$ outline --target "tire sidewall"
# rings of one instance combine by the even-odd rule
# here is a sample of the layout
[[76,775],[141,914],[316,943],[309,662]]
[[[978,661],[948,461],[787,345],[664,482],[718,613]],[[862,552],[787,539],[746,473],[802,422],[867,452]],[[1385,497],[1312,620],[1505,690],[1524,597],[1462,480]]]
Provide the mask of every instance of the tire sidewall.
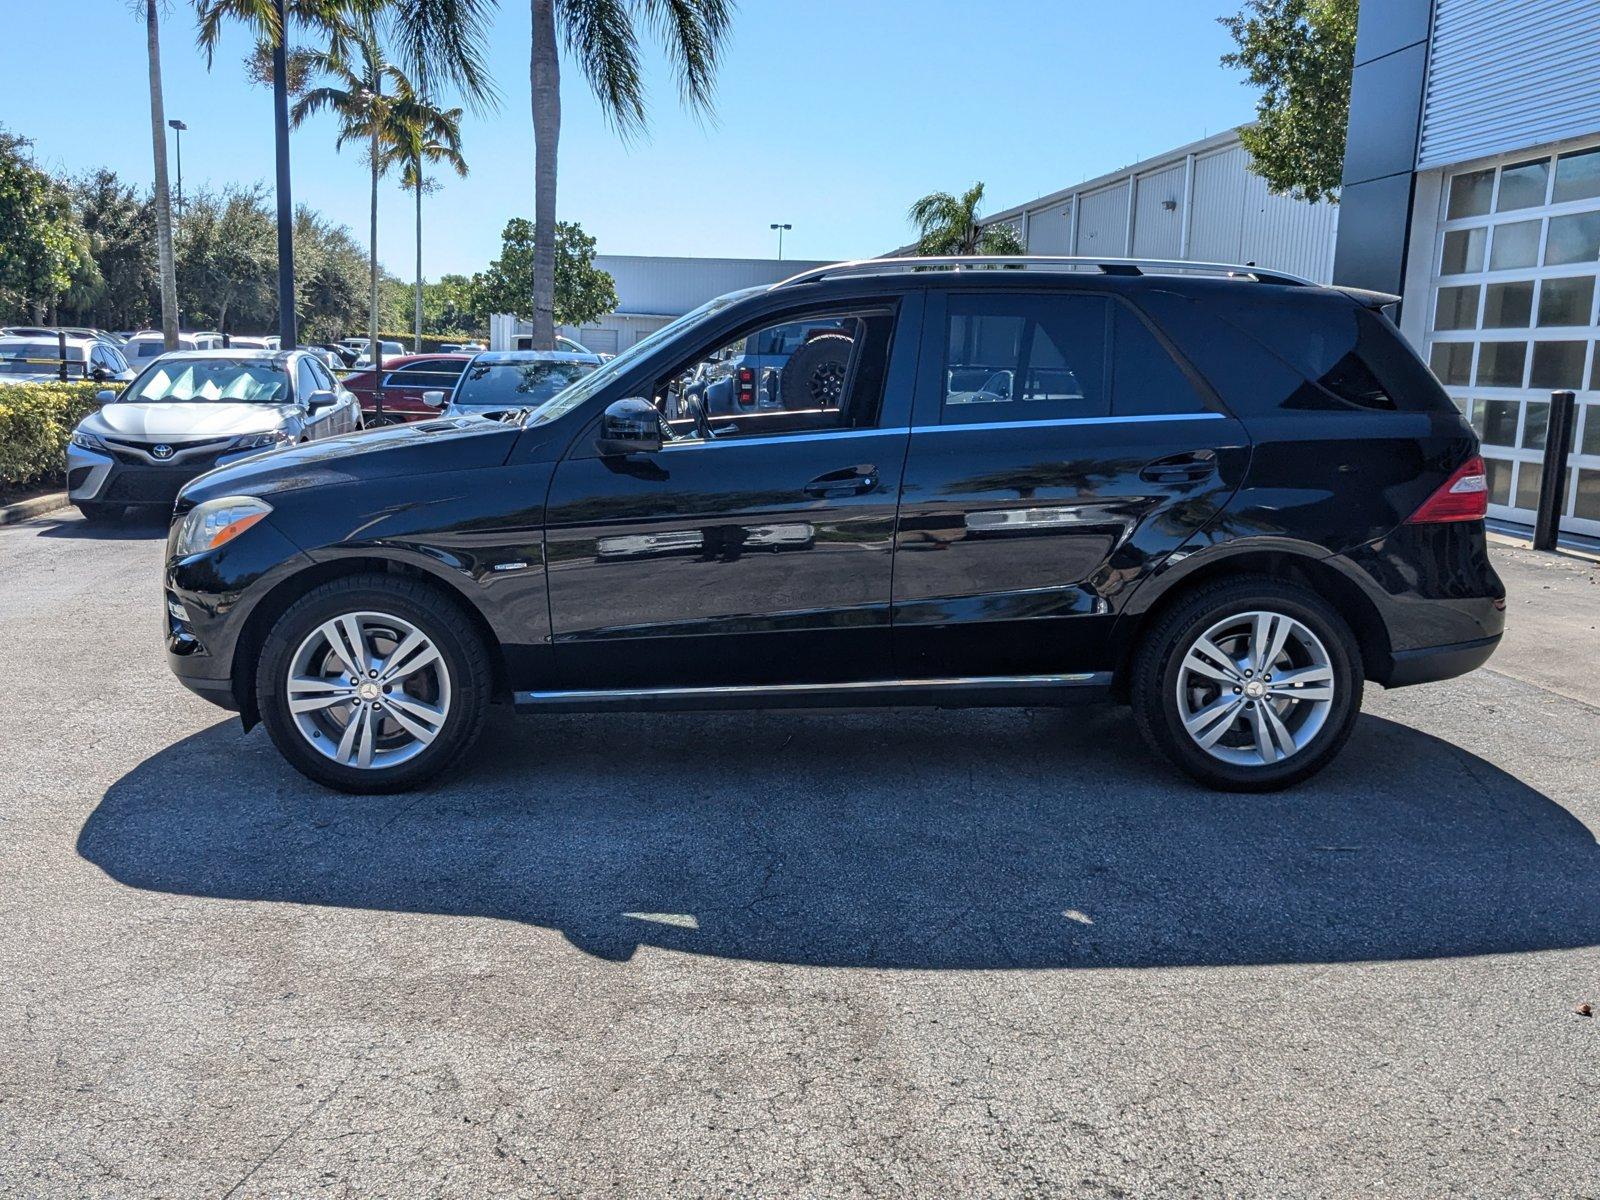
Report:
[[[388,586],[381,582],[336,580],[303,596],[278,619],[262,646],[256,670],[257,708],[274,744],[292,766],[315,782],[346,792],[381,793],[405,790],[445,770],[475,739],[483,723],[490,687],[475,633],[456,607],[429,588],[406,584]],[[364,770],[334,762],[308,744],[289,712],[284,692],[288,664],[308,634],[332,617],[360,611],[385,613],[406,620],[423,632],[440,652],[450,679],[452,709],[438,737],[418,754],[395,767]]]
[[[1147,665],[1136,683],[1136,701],[1143,709],[1161,750],[1189,775],[1211,786],[1240,791],[1266,791],[1289,786],[1321,770],[1342,748],[1359,713],[1363,681],[1359,652],[1343,618],[1313,593],[1291,586],[1264,582],[1259,585],[1245,584],[1198,598],[1180,611],[1158,648],[1158,661]],[[1268,766],[1241,766],[1216,759],[1196,744],[1184,727],[1176,696],[1183,660],[1196,639],[1210,627],[1232,615],[1265,609],[1291,617],[1307,626],[1325,646],[1334,675],[1335,697],[1323,727],[1307,747],[1287,760]]]

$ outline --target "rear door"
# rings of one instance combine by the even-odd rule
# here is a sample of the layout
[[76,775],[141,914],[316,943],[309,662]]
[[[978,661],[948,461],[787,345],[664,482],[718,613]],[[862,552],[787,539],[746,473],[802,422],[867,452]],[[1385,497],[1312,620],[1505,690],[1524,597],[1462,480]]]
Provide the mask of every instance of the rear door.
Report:
[[1163,339],[1130,305],[1114,295],[1063,289],[954,291],[931,297],[897,537],[893,615],[896,669],[904,678],[1059,674],[1106,670],[1106,638],[1121,600],[1152,566],[1212,519],[1242,481],[1249,453],[1245,431],[1169,353]]

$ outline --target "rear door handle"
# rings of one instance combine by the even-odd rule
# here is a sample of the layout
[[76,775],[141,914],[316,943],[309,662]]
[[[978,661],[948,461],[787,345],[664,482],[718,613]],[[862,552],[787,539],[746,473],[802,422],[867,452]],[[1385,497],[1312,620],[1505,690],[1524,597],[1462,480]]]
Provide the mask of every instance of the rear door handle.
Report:
[[1170,484],[1201,481],[1214,475],[1216,471],[1216,451],[1207,449],[1198,451],[1175,454],[1150,462],[1140,472],[1140,478],[1148,482]]
[[874,489],[878,483],[877,468],[872,465],[858,465],[823,474],[806,484],[803,489],[806,495],[821,498],[832,498],[864,494]]

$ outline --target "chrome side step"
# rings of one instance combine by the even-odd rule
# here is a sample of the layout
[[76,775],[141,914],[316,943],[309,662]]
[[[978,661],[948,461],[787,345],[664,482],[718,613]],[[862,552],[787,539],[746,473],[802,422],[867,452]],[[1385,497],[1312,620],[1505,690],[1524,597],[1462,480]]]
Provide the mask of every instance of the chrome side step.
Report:
[[1071,674],[884,680],[827,683],[577,690],[539,690],[515,692],[514,701],[518,711],[566,712],[925,706],[960,707],[1052,706],[1080,703],[1101,698],[1113,682],[1110,671]]

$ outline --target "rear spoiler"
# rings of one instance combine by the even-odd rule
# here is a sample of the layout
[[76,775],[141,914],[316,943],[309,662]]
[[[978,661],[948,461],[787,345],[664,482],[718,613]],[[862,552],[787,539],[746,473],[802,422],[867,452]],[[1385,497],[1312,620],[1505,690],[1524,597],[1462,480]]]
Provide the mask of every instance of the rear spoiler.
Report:
[[1335,289],[1347,296],[1361,306],[1384,315],[1392,322],[1397,323],[1398,307],[1401,301],[1401,296],[1360,288],[1335,285]]

